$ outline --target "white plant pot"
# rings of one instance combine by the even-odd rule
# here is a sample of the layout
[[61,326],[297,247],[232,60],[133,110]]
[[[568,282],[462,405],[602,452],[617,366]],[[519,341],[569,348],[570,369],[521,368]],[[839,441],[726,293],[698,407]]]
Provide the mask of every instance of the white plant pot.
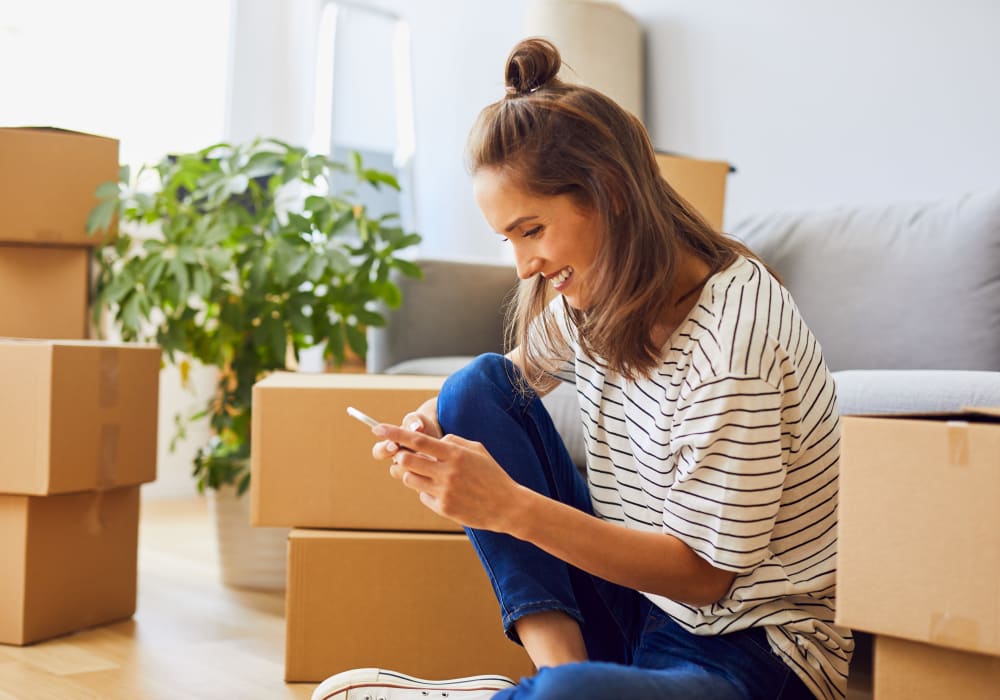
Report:
[[208,490],[210,507],[216,530],[221,578],[225,585],[242,588],[265,590],[284,590],[286,586],[287,554],[287,540],[291,528],[255,527],[250,524],[249,493],[237,497],[234,486],[226,486],[218,490]]

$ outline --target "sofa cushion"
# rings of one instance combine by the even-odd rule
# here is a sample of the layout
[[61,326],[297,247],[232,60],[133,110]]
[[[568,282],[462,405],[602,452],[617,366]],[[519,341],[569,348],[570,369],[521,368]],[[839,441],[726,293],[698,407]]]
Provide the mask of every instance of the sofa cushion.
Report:
[[945,369],[1000,370],[1000,188],[936,203],[857,207],[804,213],[782,213],[749,217],[738,224],[731,233],[745,242],[779,273],[822,347],[830,369]]
[[958,412],[964,407],[1000,407],[1000,372],[970,371],[922,371],[918,370],[896,371],[851,370],[832,373],[837,386],[839,410],[842,415],[858,414],[909,413],[945,413]]

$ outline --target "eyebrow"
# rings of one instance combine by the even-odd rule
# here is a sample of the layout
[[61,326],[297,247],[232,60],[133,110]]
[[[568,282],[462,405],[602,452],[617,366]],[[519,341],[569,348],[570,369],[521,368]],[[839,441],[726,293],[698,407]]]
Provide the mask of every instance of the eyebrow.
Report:
[[537,218],[537,215],[528,215],[526,216],[522,216],[516,219],[509,224],[504,230],[507,233],[509,233],[515,229],[519,225],[527,221],[532,219]]

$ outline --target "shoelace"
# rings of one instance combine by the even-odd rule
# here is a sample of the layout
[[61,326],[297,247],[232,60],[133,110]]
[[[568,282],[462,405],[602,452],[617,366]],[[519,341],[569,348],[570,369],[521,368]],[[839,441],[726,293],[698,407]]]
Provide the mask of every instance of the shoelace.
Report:
[[[380,695],[374,696],[367,694],[363,696],[362,700],[388,700],[386,695]],[[451,694],[447,691],[439,691],[441,692],[437,695],[442,698],[448,698]],[[431,692],[426,690],[421,690],[421,696],[426,697],[431,697]]]

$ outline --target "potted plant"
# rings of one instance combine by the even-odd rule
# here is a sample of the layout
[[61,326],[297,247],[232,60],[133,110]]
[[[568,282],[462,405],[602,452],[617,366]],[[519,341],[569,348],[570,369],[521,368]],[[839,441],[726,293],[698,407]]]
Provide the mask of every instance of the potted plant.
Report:
[[[360,188],[400,187],[392,175],[365,167],[357,153],[346,164],[270,138],[239,145],[217,144],[195,152],[171,156],[141,170],[134,181],[124,167],[119,182],[103,184],[97,191],[99,202],[89,217],[88,232],[106,231],[116,217],[130,231],[97,249],[98,271],[94,306],[95,318],[104,315],[114,322],[124,340],[154,341],[161,346],[168,361],[179,364],[184,377],[188,357],[219,369],[215,395],[201,413],[178,419],[179,430],[189,421],[208,416],[212,437],[197,453],[193,471],[199,491],[233,485],[239,495],[248,489],[252,386],[262,375],[291,366],[301,350],[325,343],[325,359],[339,367],[351,352],[363,359],[367,349],[364,328],[385,323],[375,306],[380,302],[392,307],[400,304],[400,291],[390,278],[392,270],[419,278],[421,269],[397,254],[420,241],[419,235],[402,230],[395,214],[371,216],[359,198]],[[353,185],[345,191],[332,191],[334,176],[349,177]],[[159,224],[153,235],[140,235],[145,225]],[[149,175],[156,182],[150,190],[139,186]]]

